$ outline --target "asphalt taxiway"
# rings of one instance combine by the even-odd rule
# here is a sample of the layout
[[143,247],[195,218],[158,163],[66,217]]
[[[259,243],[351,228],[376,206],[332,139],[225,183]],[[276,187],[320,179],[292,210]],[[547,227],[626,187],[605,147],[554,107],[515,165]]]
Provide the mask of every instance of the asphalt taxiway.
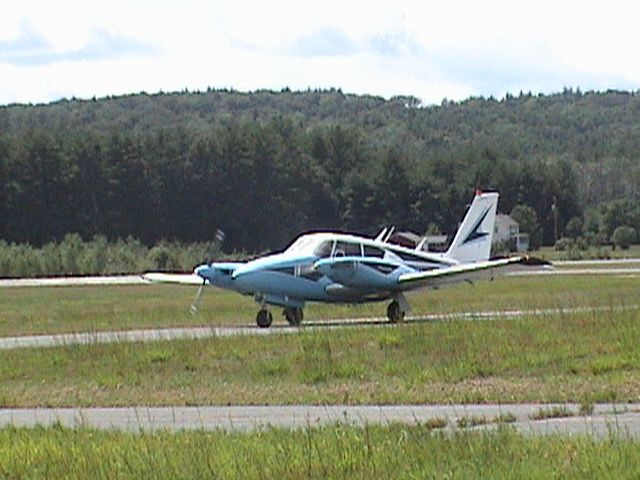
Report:
[[[588,415],[582,415],[577,404],[516,404],[488,405],[366,405],[360,406],[338,405],[314,406],[297,405],[285,406],[227,406],[169,407],[78,408],[0,409],[0,426],[26,427],[60,425],[70,428],[89,428],[135,432],[159,430],[210,430],[247,431],[263,428],[306,428],[334,424],[344,424],[358,426],[400,424],[429,426],[436,422],[446,430],[470,429],[491,430],[505,423],[526,434],[576,434],[603,437],[612,434],[632,438],[640,438],[640,404],[597,404]],[[536,419],[550,412],[561,412],[561,417]]]

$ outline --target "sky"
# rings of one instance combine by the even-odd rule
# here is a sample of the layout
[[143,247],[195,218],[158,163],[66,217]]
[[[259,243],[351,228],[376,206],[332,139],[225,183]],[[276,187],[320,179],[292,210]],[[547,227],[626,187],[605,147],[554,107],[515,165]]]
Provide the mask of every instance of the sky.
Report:
[[65,98],[89,98],[132,93],[230,88],[242,91],[321,88],[339,88],[346,93],[379,95],[388,98],[398,95],[414,95],[426,105],[478,96],[502,98],[506,93],[553,93],[572,87],[583,91],[617,89],[637,91],[640,87],[640,3],[619,1],[499,0],[469,1],[342,0],[304,1],[128,0],[66,0],[46,1],[22,0],[3,4],[0,16],[0,104],[49,102]]

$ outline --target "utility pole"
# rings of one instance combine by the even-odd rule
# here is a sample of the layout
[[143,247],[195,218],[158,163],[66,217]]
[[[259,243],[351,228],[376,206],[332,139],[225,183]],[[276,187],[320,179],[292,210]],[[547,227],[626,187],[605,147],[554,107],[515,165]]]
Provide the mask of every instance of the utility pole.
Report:
[[555,195],[553,197],[552,210],[554,218],[554,246],[556,242],[557,244],[558,236],[558,216],[557,199]]

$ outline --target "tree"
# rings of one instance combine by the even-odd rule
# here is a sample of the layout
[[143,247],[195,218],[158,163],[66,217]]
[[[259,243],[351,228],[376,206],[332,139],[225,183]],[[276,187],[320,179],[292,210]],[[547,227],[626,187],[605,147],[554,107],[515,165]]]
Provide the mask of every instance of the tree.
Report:
[[602,224],[604,232],[608,236],[612,236],[617,227],[624,226],[630,226],[636,229],[640,228],[640,207],[634,202],[626,198],[617,200],[601,205],[602,219]]
[[569,237],[573,238],[577,238],[582,236],[583,226],[583,220],[579,217],[574,217],[566,224],[565,232]]
[[3,135],[0,133],[0,219],[4,219],[4,221],[0,222],[0,239],[5,238],[6,236],[6,222],[7,216],[6,205],[5,188],[7,182],[6,177],[6,166],[8,154],[8,143]]
[[613,234],[612,239],[613,243],[617,246],[624,250],[628,249],[636,240],[637,236],[636,230],[633,228],[625,225],[616,228]]
[[61,147],[62,139],[54,137],[51,133],[43,131],[33,131],[18,139],[16,147],[9,158],[6,173],[8,183],[5,191],[7,206],[10,210],[7,214],[7,232],[11,239],[41,245],[48,241],[62,238],[73,225],[71,208],[69,202],[70,195],[69,184],[72,168],[66,154]]
[[534,209],[527,205],[520,204],[515,206],[509,215],[519,224],[520,232],[529,234],[530,248],[535,249],[539,247],[541,238],[537,215]]

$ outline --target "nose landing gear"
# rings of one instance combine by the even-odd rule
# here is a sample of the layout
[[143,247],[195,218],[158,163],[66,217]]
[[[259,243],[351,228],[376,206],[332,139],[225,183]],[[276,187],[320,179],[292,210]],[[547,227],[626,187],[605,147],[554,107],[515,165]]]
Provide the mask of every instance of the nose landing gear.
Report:
[[265,308],[262,308],[258,313],[256,317],[256,322],[259,328],[268,328],[271,326],[273,319],[271,312]]

